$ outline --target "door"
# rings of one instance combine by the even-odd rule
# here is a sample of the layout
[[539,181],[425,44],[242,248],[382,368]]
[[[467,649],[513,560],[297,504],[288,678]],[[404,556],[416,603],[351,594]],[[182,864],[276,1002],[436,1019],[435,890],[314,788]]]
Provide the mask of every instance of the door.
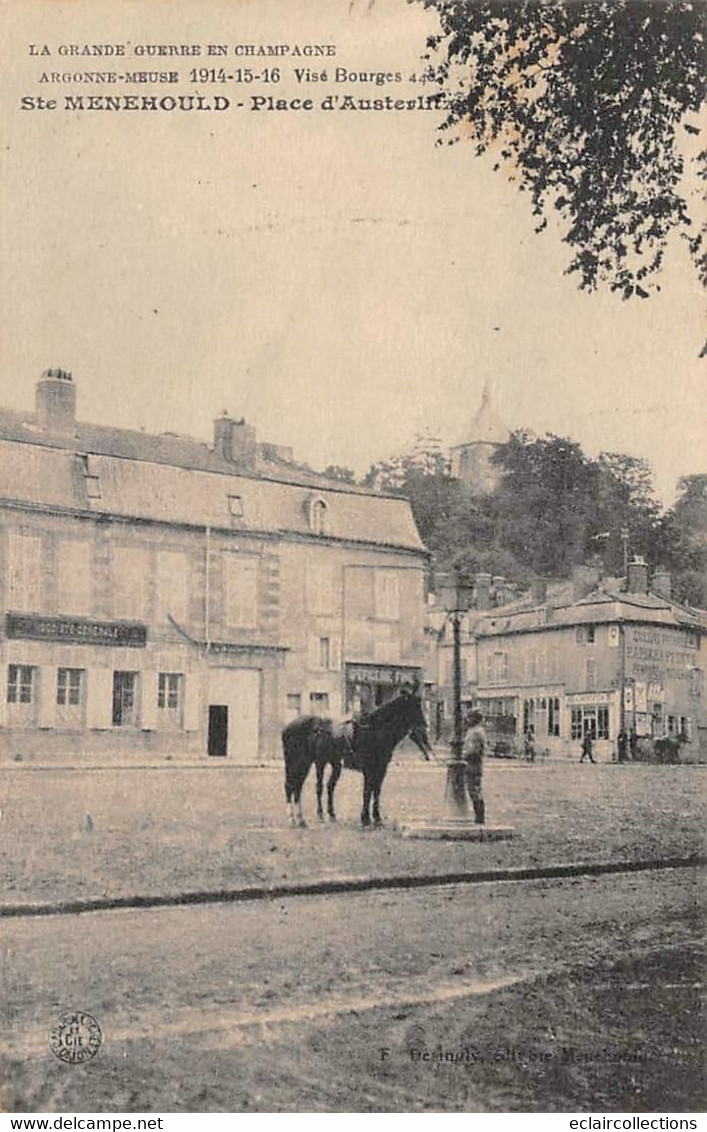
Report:
[[224,725],[224,749],[214,753],[226,756],[235,763],[246,765],[257,763],[259,754],[260,704],[260,671],[253,669],[220,668],[210,670],[208,703],[226,713]]
[[208,742],[208,756],[226,757],[228,745],[228,707],[224,705],[209,705]]

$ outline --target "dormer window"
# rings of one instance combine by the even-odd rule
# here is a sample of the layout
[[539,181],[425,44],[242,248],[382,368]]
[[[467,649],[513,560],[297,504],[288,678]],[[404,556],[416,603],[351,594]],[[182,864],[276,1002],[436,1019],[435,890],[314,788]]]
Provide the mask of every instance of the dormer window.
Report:
[[87,499],[92,500],[100,500],[102,496],[97,464],[95,458],[87,454],[82,454],[78,456],[79,467],[83,476]]
[[324,499],[318,497],[309,501],[308,508],[310,529],[314,535],[322,535],[326,533],[327,505]]

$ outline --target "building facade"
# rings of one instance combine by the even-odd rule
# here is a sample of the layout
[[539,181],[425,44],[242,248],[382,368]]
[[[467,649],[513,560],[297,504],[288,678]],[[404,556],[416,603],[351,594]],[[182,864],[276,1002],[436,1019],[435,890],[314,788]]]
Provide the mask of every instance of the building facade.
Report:
[[220,759],[251,764],[280,757],[279,731],[297,714],[341,714],[382,701],[402,683],[420,677],[424,656],[424,589],[427,560],[407,502],[327,479],[293,463],[289,450],[258,442],[252,427],[224,415],[216,420],[212,446],[187,438],[87,425],[76,420],[76,389],[70,374],[50,369],[39,380],[34,414],[0,411],[0,573],[2,609],[0,661],[5,686],[0,701],[0,757],[41,761],[110,758]]
[[[704,687],[704,658],[707,618],[700,611],[683,608],[670,599],[667,575],[656,574],[650,589],[647,565],[638,561],[630,566],[626,591],[605,583],[581,598],[535,595],[494,607],[489,600],[491,577],[481,575],[477,591],[485,596],[481,606],[465,615],[462,650],[463,700],[482,709],[493,742],[502,753],[521,753],[524,738],[531,728],[536,750],[557,757],[578,758],[583,735],[590,733],[599,760],[611,760],[617,756],[617,738],[621,729],[640,738],[683,737],[682,758],[692,761],[707,754],[707,716]],[[438,634],[438,726],[452,717],[453,653],[449,628],[443,625]]]

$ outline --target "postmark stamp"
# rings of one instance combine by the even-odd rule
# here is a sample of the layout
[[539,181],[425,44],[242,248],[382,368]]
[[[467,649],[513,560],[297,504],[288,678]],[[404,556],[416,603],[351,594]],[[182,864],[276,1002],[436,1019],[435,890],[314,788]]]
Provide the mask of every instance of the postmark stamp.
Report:
[[82,1011],[69,1011],[60,1015],[50,1032],[49,1043],[51,1050],[58,1059],[69,1064],[80,1064],[91,1060],[99,1050],[102,1040],[102,1034],[99,1024],[92,1015]]

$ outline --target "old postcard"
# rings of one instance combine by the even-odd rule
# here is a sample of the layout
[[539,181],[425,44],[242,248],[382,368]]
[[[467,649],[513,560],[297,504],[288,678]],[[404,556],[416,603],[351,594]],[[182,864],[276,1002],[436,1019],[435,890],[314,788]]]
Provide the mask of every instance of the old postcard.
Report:
[[699,1015],[704,923],[699,895],[707,751],[707,463],[700,174],[705,4],[683,0],[100,0],[2,0],[1,403],[0,408],[0,823],[2,838],[3,1112],[64,1114],[62,1127],[93,1128],[108,1113],[128,1127],[155,1128],[194,1113],[574,1113],[599,1129],[600,1114],[690,1114],[704,1103]]

